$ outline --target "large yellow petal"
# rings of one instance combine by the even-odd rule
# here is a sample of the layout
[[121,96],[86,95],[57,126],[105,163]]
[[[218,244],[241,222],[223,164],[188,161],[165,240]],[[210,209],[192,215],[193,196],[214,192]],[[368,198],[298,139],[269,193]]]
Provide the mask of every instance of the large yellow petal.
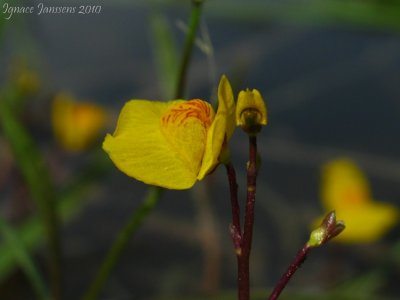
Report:
[[322,175],[321,196],[322,202],[326,210],[329,211],[334,209],[338,210],[342,207],[349,207],[353,206],[355,207],[369,203],[372,199],[367,179],[362,172],[352,160],[345,158],[341,158],[332,161],[324,165],[322,169]]
[[197,173],[187,164],[187,160],[171,146],[171,142],[168,142],[165,135],[161,130],[161,119],[171,106],[186,102],[182,100],[178,100],[169,102],[164,102],[141,100],[131,100],[125,104],[119,117],[116,132],[112,135],[107,135],[103,144],[103,147],[118,168],[128,175],[146,183],[172,189],[186,189],[192,187],[196,181]]
[[202,164],[197,178],[201,180],[216,167],[219,162],[218,158],[221,152],[222,147],[226,138],[228,141],[231,136],[235,127],[235,121],[234,117],[235,113],[235,105],[232,90],[229,82],[225,75],[221,77],[218,92],[218,109],[212,124],[208,131],[206,144]]

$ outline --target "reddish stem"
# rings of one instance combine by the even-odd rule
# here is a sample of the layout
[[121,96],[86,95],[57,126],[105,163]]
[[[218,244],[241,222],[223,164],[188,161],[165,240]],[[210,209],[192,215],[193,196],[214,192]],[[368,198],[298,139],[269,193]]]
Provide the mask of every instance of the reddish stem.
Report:
[[247,167],[247,197],[245,215],[244,227],[243,240],[242,244],[244,253],[248,256],[250,256],[251,247],[252,241],[253,230],[254,218],[254,210],[256,191],[256,186],[257,168],[256,164],[257,154],[257,143],[256,136],[249,136],[249,161]]
[[232,216],[232,223],[230,229],[233,242],[235,247],[235,251],[238,256],[241,252],[241,236],[240,213],[240,209],[238,201],[238,187],[237,183],[235,170],[231,162],[225,164],[228,177],[230,189]]
[[249,160],[247,168],[247,196],[245,210],[245,215],[243,233],[241,232],[240,217],[240,209],[238,201],[238,189],[235,171],[231,163],[226,163],[226,168],[229,181],[231,198],[232,214],[231,234],[234,245],[237,258],[238,270],[238,300],[249,300],[250,296],[249,279],[249,262],[253,232],[254,216],[254,209],[256,189],[257,165],[256,167],[257,151],[257,143],[256,136],[249,136]]
[[249,281],[250,283],[249,264],[252,241],[254,220],[254,210],[256,191],[257,165],[256,167],[257,151],[257,140],[255,136],[249,135],[249,161],[247,167],[247,195],[245,213],[244,227],[242,241],[242,254],[239,263],[239,300],[249,300],[250,294]]
[[230,227],[230,231],[234,246],[237,259],[238,271],[238,279],[237,277],[239,299],[241,299],[241,282],[243,282],[242,272],[239,271],[243,269],[242,242],[242,237],[240,221],[240,207],[238,201],[238,187],[237,183],[235,170],[232,164],[229,161],[226,166],[230,189],[232,216],[232,222]]
[[302,265],[306,258],[311,248],[306,244],[305,244],[302,249],[298,252],[294,260],[288,268],[287,270],[282,276],[275,287],[273,291],[269,297],[268,300],[274,300],[278,299],[279,296],[291,278],[300,266]]

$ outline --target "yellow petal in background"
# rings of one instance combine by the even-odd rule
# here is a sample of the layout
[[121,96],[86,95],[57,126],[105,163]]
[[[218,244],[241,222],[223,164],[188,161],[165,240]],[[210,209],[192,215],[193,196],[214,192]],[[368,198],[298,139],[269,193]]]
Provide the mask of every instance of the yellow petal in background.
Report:
[[19,90],[25,95],[32,95],[36,94],[39,90],[41,86],[41,84],[39,76],[34,72],[26,67],[23,63],[18,63],[12,70],[12,72],[13,78]]
[[85,150],[91,146],[94,143],[109,120],[109,116],[106,110],[102,107],[98,105],[86,102],[79,101],[67,93],[60,93],[54,98],[53,102],[51,115],[52,119],[52,125],[55,137],[57,141],[66,151],[77,152]]
[[339,158],[326,163],[322,168],[321,197],[324,207],[327,211],[335,209],[336,210],[343,206],[345,207],[363,205],[366,203],[371,201],[371,197],[368,182],[364,174],[352,160],[347,158]]
[[[326,211],[335,210],[338,218],[344,220],[346,228],[338,237],[333,240],[346,243],[365,243],[374,242],[381,238],[391,228],[399,221],[399,209],[393,205],[386,203],[374,201],[371,195],[367,178],[355,163],[350,158],[340,158],[331,161],[323,165],[322,169],[321,192],[321,200]],[[319,223],[320,219],[314,222]]]
[[354,209],[345,209],[337,211],[338,218],[345,220],[346,228],[340,235],[335,238],[336,241],[346,243],[370,243],[379,240],[391,228],[397,223],[399,216],[397,208],[389,204],[383,203],[376,202]]

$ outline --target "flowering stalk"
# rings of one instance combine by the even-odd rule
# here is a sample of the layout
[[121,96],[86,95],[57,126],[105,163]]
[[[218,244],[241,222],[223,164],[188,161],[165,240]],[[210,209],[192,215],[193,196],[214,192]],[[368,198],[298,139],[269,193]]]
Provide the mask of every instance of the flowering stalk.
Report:
[[235,174],[233,168],[230,163],[226,164],[227,171],[230,185],[232,212],[232,218],[231,233],[237,258],[238,270],[238,300],[250,300],[250,277],[249,266],[254,224],[254,213],[256,190],[256,182],[258,170],[257,159],[257,136],[262,126],[267,124],[267,113],[265,104],[260,93],[256,90],[246,90],[239,93],[236,109],[236,124],[242,128],[247,134],[249,138],[249,160],[247,166],[247,194],[245,206],[245,211],[243,232],[241,232],[239,206],[237,200],[237,188]]
[[302,248],[297,254],[294,260],[290,265],[287,270],[282,276],[275,287],[273,291],[269,297],[268,300],[274,300],[278,299],[279,296],[291,278],[301,265],[302,265],[306,258],[311,248],[308,244],[305,244]]
[[235,170],[231,162],[229,162],[225,165],[227,173],[230,189],[231,200],[232,218],[232,222],[230,228],[231,235],[237,257],[240,258],[242,249],[241,248],[241,239],[242,237],[240,221],[240,209],[238,201],[238,187]]
[[248,300],[250,296],[249,279],[250,279],[249,268],[249,264],[251,249],[254,220],[254,212],[256,189],[257,165],[257,141],[255,135],[249,135],[249,160],[247,170],[247,194],[245,212],[245,216],[243,232],[241,231],[240,218],[240,208],[238,203],[236,175],[232,164],[229,162],[225,165],[227,172],[230,188],[232,212],[232,223],[230,229],[237,259],[238,271],[238,296],[239,300]]
[[248,300],[250,296],[249,279],[250,279],[249,270],[249,263],[253,231],[254,217],[254,209],[256,188],[257,166],[256,168],[257,150],[256,136],[249,136],[249,159],[247,171],[247,195],[245,211],[245,216],[243,234],[241,230],[240,219],[240,208],[238,203],[236,175],[233,166],[230,162],[226,164],[226,168],[230,187],[232,214],[232,223],[230,229],[237,259],[238,271],[238,296],[239,300]]
[[335,211],[332,211],[326,215],[322,222],[320,226],[311,232],[310,237],[308,241],[297,254],[294,260],[290,265],[287,270],[282,276],[275,287],[268,300],[276,300],[279,296],[288,283],[291,278],[303,263],[311,249],[318,247],[326,243],[333,238],[340,234],[345,228],[344,221],[336,221],[336,215]]
[[256,164],[257,156],[257,141],[255,135],[249,135],[249,160],[247,168],[247,194],[244,225],[241,252],[238,268],[239,298],[241,300],[248,300],[250,296],[250,292],[249,283],[250,279],[249,268],[249,263],[251,250],[254,222],[254,213],[256,189],[257,168]]

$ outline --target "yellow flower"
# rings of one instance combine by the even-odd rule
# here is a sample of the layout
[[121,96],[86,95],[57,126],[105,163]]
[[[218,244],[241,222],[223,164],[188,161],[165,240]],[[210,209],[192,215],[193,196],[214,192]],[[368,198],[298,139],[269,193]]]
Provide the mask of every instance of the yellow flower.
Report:
[[38,73],[29,68],[25,61],[18,61],[16,64],[12,65],[11,72],[11,80],[14,85],[23,96],[31,96],[37,94],[41,86],[41,82]]
[[346,223],[346,229],[334,241],[349,243],[365,243],[377,241],[380,238],[398,221],[399,215],[398,209],[392,205],[385,203],[374,201],[371,195],[367,178],[352,160],[346,158],[342,158],[331,161],[325,164],[322,169],[322,178],[321,195],[322,203],[326,211],[336,210],[336,215]]
[[224,75],[220,82],[218,90],[218,109],[216,113],[208,102],[197,99],[188,101],[182,100],[177,100],[166,102],[143,100],[132,100],[126,103],[121,112],[118,120],[117,127],[113,135],[107,134],[102,148],[107,152],[114,163],[122,172],[145,183],[171,189],[187,189],[193,186],[196,181],[202,179],[216,167],[219,162],[219,156],[224,144],[231,136],[235,127],[234,120],[235,105],[232,90],[229,82]]
[[21,72],[17,75],[16,80],[16,84],[17,86],[23,94],[28,95],[32,95],[36,94],[39,90],[40,86],[40,82],[39,78],[37,74],[31,71],[27,70],[21,70]]
[[251,90],[247,89],[248,90],[243,90],[239,93],[238,98],[236,109],[236,124],[241,127],[245,131],[250,134],[255,134],[259,132],[262,125],[267,125],[267,109],[264,101],[259,91],[255,89]]
[[66,151],[77,152],[85,150],[93,144],[99,136],[102,130],[106,125],[108,121],[108,114],[105,109],[100,106],[90,103],[77,101],[72,96],[65,93],[60,93],[54,98],[51,112],[53,129],[56,140]]

